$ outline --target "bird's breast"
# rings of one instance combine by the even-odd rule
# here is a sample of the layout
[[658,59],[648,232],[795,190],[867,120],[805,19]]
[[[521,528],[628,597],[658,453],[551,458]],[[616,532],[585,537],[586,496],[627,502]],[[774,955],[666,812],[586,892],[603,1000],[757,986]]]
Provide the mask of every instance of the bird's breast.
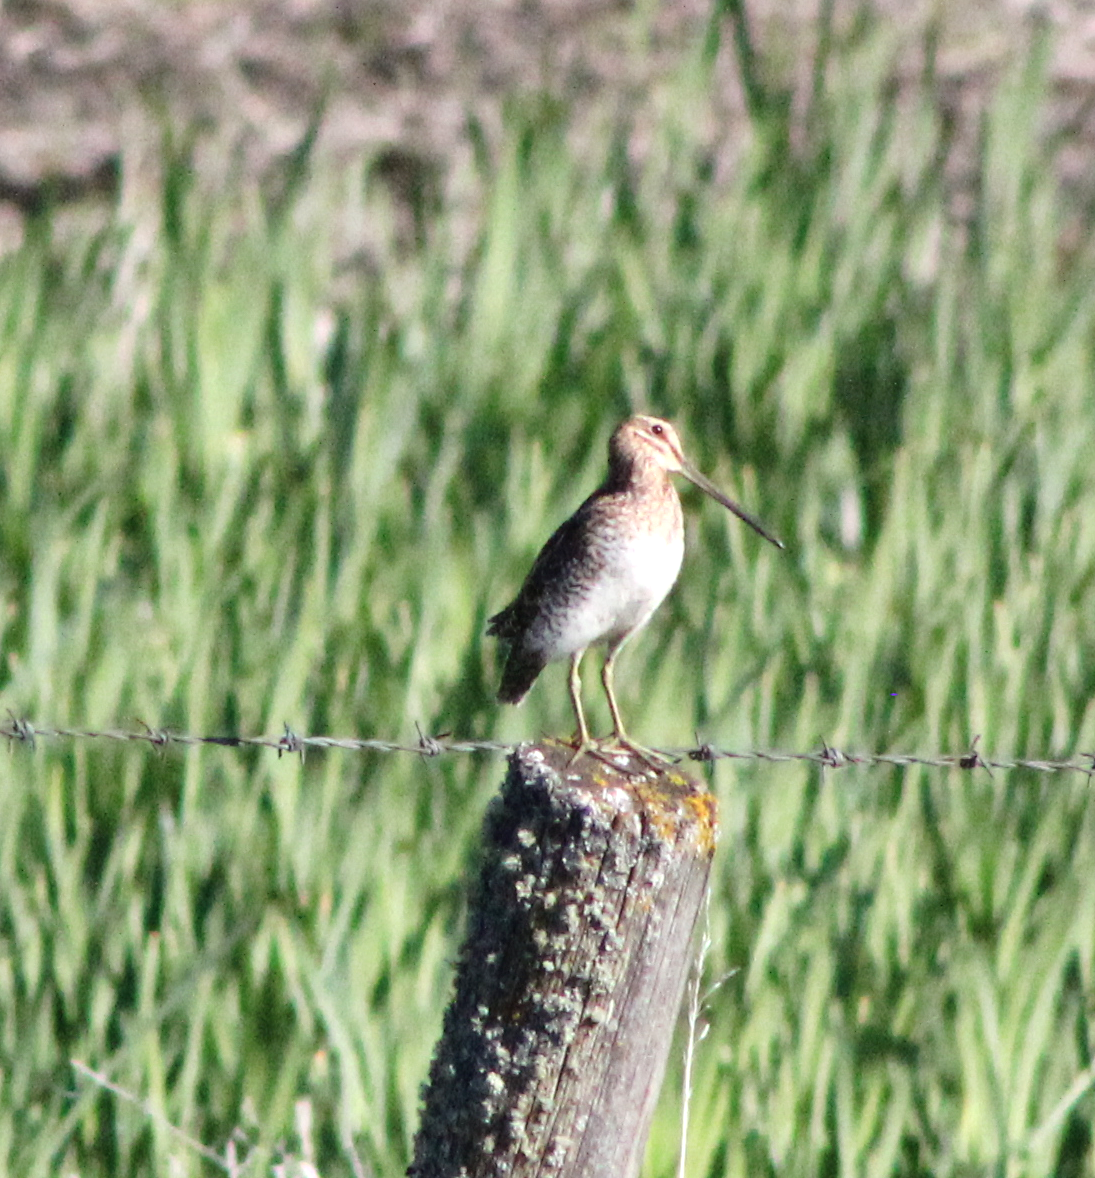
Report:
[[586,570],[572,570],[576,575],[567,586],[565,607],[554,617],[549,644],[552,657],[560,657],[599,642],[617,642],[643,626],[671,589],[679,573],[683,556],[683,534],[679,531],[649,531],[642,529],[602,538],[595,558]]

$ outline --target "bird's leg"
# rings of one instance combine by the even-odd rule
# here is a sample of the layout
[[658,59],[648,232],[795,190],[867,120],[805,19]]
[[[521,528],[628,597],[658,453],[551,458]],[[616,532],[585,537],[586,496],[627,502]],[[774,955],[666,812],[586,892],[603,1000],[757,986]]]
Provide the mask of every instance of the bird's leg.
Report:
[[582,707],[581,696],[580,663],[585,652],[583,648],[571,655],[569,675],[569,691],[572,704],[577,719],[578,729],[575,739],[575,751],[568,764],[573,765],[581,756],[595,747],[590,736]]
[[667,765],[675,763],[674,759],[640,745],[629,737],[625,729],[614,694],[614,661],[623,643],[618,643],[610,646],[602,671],[601,677],[613,721],[615,742],[619,747],[632,753],[640,760],[659,772]]

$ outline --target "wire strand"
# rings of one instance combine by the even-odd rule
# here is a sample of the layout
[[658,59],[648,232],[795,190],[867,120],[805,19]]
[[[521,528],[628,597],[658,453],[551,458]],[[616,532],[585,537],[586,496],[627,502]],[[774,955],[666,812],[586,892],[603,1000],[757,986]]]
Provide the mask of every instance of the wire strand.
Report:
[[[163,750],[172,747],[214,746],[228,748],[265,747],[278,753],[303,755],[309,750],[414,754],[427,757],[474,753],[513,753],[520,745],[501,741],[456,739],[447,734],[435,737],[419,732],[415,742],[324,735],[302,736],[286,725],[281,736],[253,735],[210,735],[187,733],[143,724],[137,729],[96,729],[39,725],[10,713],[8,721],[0,721],[0,737],[32,749],[40,741],[109,741],[145,744]],[[1068,758],[1042,757],[986,757],[977,750],[977,738],[968,752],[923,754],[893,752],[871,753],[842,751],[823,743],[820,749],[807,751],[745,750],[722,748],[704,743],[694,747],[654,750],[669,757],[700,762],[727,760],[774,764],[803,762],[834,770],[848,766],[901,768],[912,766],[947,769],[999,771],[1024,770],[1041,773],[1080,772],[1090,777],[1095,770],[1095,753],[1083,753]]]

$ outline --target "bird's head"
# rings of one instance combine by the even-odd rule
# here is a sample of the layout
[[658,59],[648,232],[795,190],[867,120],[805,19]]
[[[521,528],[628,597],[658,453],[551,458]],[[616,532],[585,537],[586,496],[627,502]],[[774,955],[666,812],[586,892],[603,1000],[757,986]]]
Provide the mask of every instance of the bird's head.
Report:
[[724,494],[700,473],[686,458],[677,432],[669,422],[647,415],[637,415],[620,424],[612,435],[609,446],[610,474],[625,482],[637,470],[652,466],[668,474],[681,474],[705,493],[720,503],[771,543],[780,548],[785,546],[751,515]]
[[683,472],[686,462],[680,441],[675,429],[669,422],[648,415],[637,415],[621,423],[613,433],[609,448],[611,465],[631,466],[652,464],[670,474]]

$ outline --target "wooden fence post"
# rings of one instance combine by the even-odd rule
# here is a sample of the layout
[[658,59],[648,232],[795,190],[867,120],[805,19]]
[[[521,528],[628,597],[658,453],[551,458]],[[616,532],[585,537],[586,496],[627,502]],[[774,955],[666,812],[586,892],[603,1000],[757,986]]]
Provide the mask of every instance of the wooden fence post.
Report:
[[641,1166],[650,1120],[663,1077],[691,957],[693,928],[701,907],[717,833],[717,804],[704,785],[674,768],[648,778],[624,773],[587,756],[571,771],[565,746],[523,746],[512,756],[504,786],[486,816],[480,870],[456,971],[455,991],[430,1071],[410,1175],[414,1178],[529,1178],[635,1178]]

